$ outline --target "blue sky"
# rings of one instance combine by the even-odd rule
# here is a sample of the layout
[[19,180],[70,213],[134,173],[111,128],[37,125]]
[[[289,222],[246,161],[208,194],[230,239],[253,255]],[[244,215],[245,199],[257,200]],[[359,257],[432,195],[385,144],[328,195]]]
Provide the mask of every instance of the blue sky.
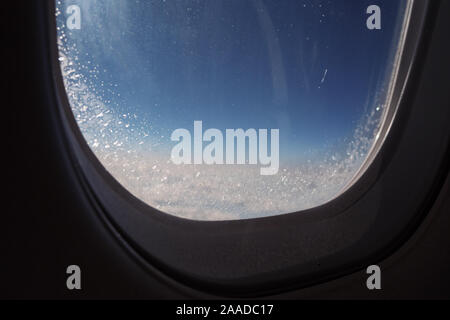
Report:
[[[204,128],[280,128],[280,159],[300,158],[312,150],[324,150],[351,138],[358,123],[376,104],[376,95],[386,83],[392,62],[398,16],[405,1],[380,0],[340,1],[291,0],[275,1],[261,0],[111,1],[65,1],[62,6],[79,3],[82,11],[82,29],[68,32],[68,44],[77,43],[79,63],[88,67],[80,71],[91,77],[89,66],[97,66],[95,83],[104,85],[112,90],[104,92],[104,96],[119,113],[135,113],[142,124],[152,126],[150,133],[159,137],[164,134],[166,146],[173,146],[169,133],[178,128],[192,129],[194,120],[202,120]],[[366,8],[374,3],[382,8],[382,30],[371,31],[366,28]],[[63,14],[58,19],[61,26],[68,15]]]

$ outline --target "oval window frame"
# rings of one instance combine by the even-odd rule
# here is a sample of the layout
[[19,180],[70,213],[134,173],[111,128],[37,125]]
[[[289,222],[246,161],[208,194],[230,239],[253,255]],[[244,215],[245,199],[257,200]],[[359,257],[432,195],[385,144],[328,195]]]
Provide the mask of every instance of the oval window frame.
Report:
[[[422,69],[440,1],[415,1],[411,16],[412,23],[405,41],[405,53],[409,53],[408,61],[403,59],[399,71],[403,83],[396,89],[398,108],[395,117],[395,125],[390,128],[389,134],[366,170],[341,196],[322,206],[296,213],[248,220],[211,222],[187,220],[160,212],[137,199],[120,185],[99,162],[86,143],[73,116],[66,94],[58,61],[54,2],[50,0],[41,8],[48,21],[45,39],[50,50],[49,56],[56,103],[55,109],[62,126],[62,135],[75,172],[98,215],[123,244],[150,270],[154,268],[182,283],[208,292],[231,296],[257,296],[307,286],[361,269],[371,261],[375,261],[386,255],[404,241],[419,222],[431,192],[420,192],[424,190],[435,190],[437,178],[443,167],[442,162],[447,152],[449,133],[448,118],[441,112],[449,112],[441,105],[427,113],[423,102],[429,92],[420,89]],[[406,169],[404,163],[417,152],[417,148],[435,157],[421,157],[416,165],[416,176],[412,179],[402,176]],[[420,123],[428,129],[413,148],[408,141],[419,134]],[[329,248],[339,242],[352,244],[334,252]],[[361,235],[354,231],[362,226],[367,226]],[[318,253],[322,250],[329,253],[321,257]],[[422,194],[411,200],[411,194]]]

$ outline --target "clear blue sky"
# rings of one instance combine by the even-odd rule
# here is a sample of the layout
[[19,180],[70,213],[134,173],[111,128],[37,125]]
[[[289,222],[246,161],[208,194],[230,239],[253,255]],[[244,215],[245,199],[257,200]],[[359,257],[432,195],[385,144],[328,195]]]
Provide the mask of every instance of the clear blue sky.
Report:
[[[313,0],[267,0],[105,1],[64,1],[62,9],[69,4],[79,4],[82,10],[82,29],[69,32],[69,43],[74,40],[81,54],[79,58],[81,64],[98,67],[97,84],[103,82],[114,86],[114,93],[104,93],[121,112],[135,113],[141,121],[152,125],[155,135],[165,134],[167,145],[172,145],[169,133],[178,128],[192,128],[194,120],[203,120],[204,128],[280,128],[280,158],[301,157],[308,149],[322,149],[351,137],[358,121],[373,107],[374,95],[387,77],[386,72],[392,62],[394,33],[404,1],[382,0],[317,1]],[[366,28],[366,8],[374,3],[382,8],[382,30],[371,31]],[[60,26],[67,15],[58,16]],[[84,74],[89,77],[88,68]]]

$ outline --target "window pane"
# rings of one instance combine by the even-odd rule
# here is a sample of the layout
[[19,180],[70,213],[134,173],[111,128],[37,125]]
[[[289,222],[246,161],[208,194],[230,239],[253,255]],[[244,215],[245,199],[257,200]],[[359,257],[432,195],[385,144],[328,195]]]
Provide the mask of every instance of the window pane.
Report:
[[410,2],[386,0],[371,1],[267,0],[172,0],[132,1],[69,0],[57,2],[56,14],[61,68],[70,105],[81,131],[92,150],[104,166],[123,186],[140,199],[163,212],[191,219],[206,220],[244,219],[295,212],[321,205],[337,197],[360,169],[377,139],[389,102],[394,75],[399,62],[399,48]]

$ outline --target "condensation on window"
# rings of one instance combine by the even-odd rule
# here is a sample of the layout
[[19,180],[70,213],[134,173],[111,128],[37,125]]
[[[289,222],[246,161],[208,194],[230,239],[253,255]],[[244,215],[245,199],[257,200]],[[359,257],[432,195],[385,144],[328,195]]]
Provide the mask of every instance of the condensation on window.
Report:
[[[230,220],[255,218],[295,212],[319,206],[333,200],[345,189],[364,163],[376,140],[390,101],[395,75],[400,59],[401,39],[408,17],[405,13],[411,1],[381,1],[382,30],[369,30],[366,25],[368,0],[356,6],[353,1],[206,1],[202,0],[176,1],[56,1],[59,60],[67,94],[73,114],[86,141],[100,162],[122,186],[148,205],[168,214],[195,220]],[[276,175],[261,175],[258,165],[176,165],[169,159],[172,146],[171,132],[180,127],[191,129],[195,120],[203,120],[204,128],[277,128],[280,132],[280,165]],[[67,9],[73,4],[80,7],[79,29],[68,29],[68,21],[74,12]]]

